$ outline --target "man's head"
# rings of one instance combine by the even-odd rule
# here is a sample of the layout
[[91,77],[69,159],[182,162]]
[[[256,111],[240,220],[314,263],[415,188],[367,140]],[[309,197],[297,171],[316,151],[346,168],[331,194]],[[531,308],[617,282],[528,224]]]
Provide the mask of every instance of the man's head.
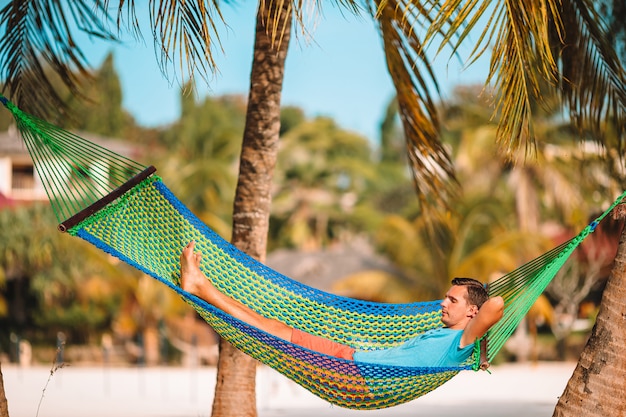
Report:
[[482,283],[472,278],[454,278],[452,281],[452,286],[446,294],[441,303],[442,309],[442,321],[446,327],[457,329],[464,329],[467,324],[477,313],[482,304],[489,298],[486,290]]
[[478,309],[481,307],[484,302],[488,300],[489,296],[486,287],[479,281],[475,279],[471,278],[461,278],[457,277],[452,280],[451,283],[454,286],[462,286],[466,288],[467,292],[466,298],[469,304],[476,305]]

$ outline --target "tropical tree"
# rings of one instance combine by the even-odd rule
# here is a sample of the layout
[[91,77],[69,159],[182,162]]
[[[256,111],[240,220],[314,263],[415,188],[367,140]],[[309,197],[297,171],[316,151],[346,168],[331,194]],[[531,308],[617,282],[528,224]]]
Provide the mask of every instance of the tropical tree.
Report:
[[[477,276],[487,280],[494,274],[513,269],[523,241],[517,233],[507,230],[503,213],[498,211],[499,206],[492,200],[486,200],[471,207],[456,207],[460,214],[438,222],[428,221],[422,216],[407,219],[398,215],[388,215],[382,223],[375,239],[378,248],[405,271],[412,280],[413,298],[418,300],[439,299],[449,286],[451,276]],[[490,253],[490,263],[485,262],[485,253]],[[436,235],[437,245],[432,244],[432,235]]]
[[[463,189],[463,198],[477,193],[502,199],[501,207],[509,200],[509,210],[516,212],[517,226],[521,232],[544,234],[558,244],[586,226],[601,207],[606,207],[622,191],[623,175],[606,168],[613,166],[612,152],[606,153],[591,141],[576,143],[576,132],[559,113],[535,105],[534,119],[537,135],[542,140],[537,145],[537,156],[525,164],[511,164],[504,158],[494,158],[496,127],[494,122],[489,120],[489,107],[474,99],[476,86],[458,88],[451,101],[444,103],[443,120],[445,140],[451,142],[457,173]],[[555,303],[553,317],[575,317],[581,302],[589,293],[591,289],[607,278],[606,272],[601,273],[608,260],[612,261],[616,251],[596,242],[604,233],[599,230],[584,242],[577,259],[573,259],[557,275],[548,290]],[[550,324],[559,346],[571,332],[571,322],[558,319]],[[534,329],[529,318],[529,328]]]
[[[80,242],[73,242],[46,226],[54,222],[54,217],[47,206],[40,204],[31,207],[0,211],[0,222],[3,232],[0,236],[0,276],[5,277],[11,284],[4,294],[8,295],[10,316],[2,321],[7,330],[29,338],[33,336],[50,338],[63,329],[74,342],[85,342],[110,325],[118,310],[119,304],[125,293],[123,283],[128,280],[131,269],[113,268],[105,257],[100,256],[92,247]],[[37,329],[27,334],[26,329]]]
[[109,293],[113,293],[121,288],[125,290],[125,296],[119,302],[118,310],[110,327],[116,339],[124,341],[126,353],[136,361],[150,365],[157,365],[167,359],[162,356],[164,339],[163,328],[167,322],[193,313],[193,309],[176,294],[145,274],[137,277],[135,272],[134,276],[121,276],[115,279],[93,281],[92,289],[96,285]]
[[[450,44],[456,53],[476,27],[484,26],[473,57],[492,49],[492,60],[487,80],[495,84],[495,106],[501,115],[498,139],[506,150],[532,149],[535,142],[529,97],[540,99],[539,83],[544,81],[561,95],[573,123],[602,142],[603,121],[612,116],[620,127],[619,142],[623,141],[624,102],[624,71],[607,39],[606,29],[592,2],[587,0],[508,2],[445,0],[437,2],[418,3],[406,0],[387,1],[335,1],[336,6],[354,13],[366,11],[379,23],[389,70],[396,89],[401,118],[407,141],[407,150],[416,188],[425,213],[430,208],[450,208],[451,191],[456,188],[452,163],[438,136],[439,123],[436,106],[430,92],[438,87],[436,75],[425,52],[427,43]],[[280,126],[280,102],[285,60],[291,34],[292,20],[302,25],[304,10],[315,9],[305,2],[272,2],[261,0],[258,8],[250,88],[233,214],[233,244],[263,262],[266,248],[272,177],[277,154]],[[0,43],[0,72],[6,82],[5,90],[26,110],[42,114],[55,98],[41,65],[45,60],[60,74],[73,91],[80,92],[72,70],[86,71],[87,63],[72,35],[73,26],[65,24],[71,17],[92,35],[104,38],[114,37],[107,29],[109,1],[30,1],[12,0],[0,12],[0,20],[6,25],[5,36]],[[151,0],[149,4],[153,34],[163,65],[186,69],[189,77],[197,70],[205,73],[214,70],[213,49],[218,42],[219,4]],[[240,356],[235,369],[232,348],[223,344],[214,415],[252,415],[256,413],[252,396],[254,385],[254,362]],[[130,28],[139,28],[133,2],[120,2],[117,22],[123,24],[128,16]],[[419,30],[422,24],[428,24],[426,36]],[[31,94],[35,90],[51,94]]]
[[168,178],[168,184],[186,204],[193,211],[208,225],[223,236],[228,236],[231,230],[228,221],[232,213],[233,192],[236,182],[238,156],[241,148],[240,139],[243,133],[245,118],[245,103],[243,98],[238,96],[208,97],[199,103],[195,102],[193,95],[181,93],[182,114],[179,120],[162,133],[162,147],[158,163],[159,171],[164,178]]
[[68,92],[65,98],[65,102],[71,109],[71,117],[62,127],[101,135],[116,138],[122,137],[127,126],[133,122],[131,116],[122,109],[122,90],[119,78],[114,67],[114,55],[110,52],[105,58],[101,65],[92,76],[92,82],[86,82],[85,96],[90,97],[88,101]]
[[376,182],[370,186],[370,191],[367,197],[377,210],[384,213],[391,213],[403,215],[403,211],[408,207],[414,209],[415,201],[411,191],[413,186],[411,180],[410,172],[407,166],[407,158],[405,138],[399,123],[398,104],[394,97],[386,107],[383,119],[380,125],[380,143],[377,150],[378,156],[375,166],[377,173]]
[[317,250],[340,238],[338,230],[359,229],[349,226],[358,220],[354,214],[362,203],[361,196],[376,176],[372,162],[372,153],[366,138],[339,128],[331,119],[319,117],[311,121],[303,122],[291,129],[282,136],[276,175],[276,189],[273,194],[272,219],[272,235],[280,239],[279,246],[287,246],[310,250]]
[[[32,320],[31,312],[32,298],[29,292],[29,285],[28,278],[35,273],[46,269],[54,260],[50,259],[48,251],[51,245],[50,235],[46,233],[40,224],[53,220],[51,213],[40,206],[34,206],[30,210],[18,209],[9,209],[0,211],[0,222],[3,232],[0,236],[0,282],[8,288],[2,294],[12,293],[5,300],[3,313],[0,317],[8,315],[13,323],[6,327],[13,331],[22,331]],[[11,284],[9,289],[7,284]]]
[[[435,222],[423,217],[419,206],[399,215],[390,215],[380,227],[377,236],[378,247],[399,264],[413,273],[417,297],[421,299],[440,297],[449,285],[450,278],[454,276],[477,276],[487,281],[514,269],[519,265],[537,256],[550,247],[550,241],[534,232],[525,231],[518,223],[515,194],[508,186],[511,166],[503,156],[499,155],[495,141],[497,122],[490,119],[490,110],[485,100],[475,100],[481,86],[465,86],[455,90],[452,99],[442,104],[443,141],[453,159],[462,192],[455,206],[455,216],[442,217]],[[436,243],[432,245],[433,235]]]

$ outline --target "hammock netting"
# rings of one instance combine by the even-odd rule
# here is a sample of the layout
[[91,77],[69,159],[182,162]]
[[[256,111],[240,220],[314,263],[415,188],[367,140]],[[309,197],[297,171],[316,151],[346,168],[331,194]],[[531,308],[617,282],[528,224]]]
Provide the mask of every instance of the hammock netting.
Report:
[[[463,370],[478,369],[480,365],[480,342],[476,343],[474,355],[466,363],[454,368],[421,368],[373,365],[344,360],[318,353],[273,336],[236,319],[191,294],[182,291],[178,285],[180,252],[193,239],[202,254],[201,269],[221,291],[265,316],[279,320],[295,328],[363,350],[387,348],[397,345],[426,331],[441,326],[439,301],[394,304],[374,303],[333,295],[302,284],[273,270],[237,249],[205,225],[171,193],[152,167],[146,167],[21,111],[1,95],[0,100],[13,114],[60,224],[59,229],[81,238],[160,281],[181,295],[220,336],[248,355],[271,367],[323,399],[338,406],[355,409],[378,409],[405,403],[437,388]],[[504,317],[488,332],[486,352],[482,352],[488,361],[492,360],[533,304],[573,251],[622,198],[626,193],[621,195],[609,209],[574,238],[489,284],[490,296],[501,295],[505,301]]]

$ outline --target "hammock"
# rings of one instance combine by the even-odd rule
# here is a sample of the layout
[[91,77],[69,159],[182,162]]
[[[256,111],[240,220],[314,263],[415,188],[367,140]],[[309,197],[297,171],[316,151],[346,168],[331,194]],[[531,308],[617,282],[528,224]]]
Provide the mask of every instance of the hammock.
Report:
[[491,296],[500,295],[505,299],[504,317],[489,331],[486,351],[476,343],[473,357],[459,367],[442,368],[385,366],[347,361],[315,352],[275,337],[236,319],[178,287],[179,257],[183,247],[193,239],[203,255],[201,269],[221,291],[263,315],[279,320],[295,328],[363,350],[389,348],[430,329],[441,327],[439,301],[401,304],[385,304],[362,301],[334,295],[303,285],[273,270],[240,251],[207,227],[169,191],[152,167],[146,167],[21,111],[3,96],[0,100],[13,114],[59,222],[60,230],[81,238],[153,277],[181,295],[206,321],[223,338],[245,353],[276,370],[324,400],[342,407],[354,409],[379,409],[408,402],[435,389],[463,370],[478,369],[484,360],[491,361],[562,265],[581,242],[626,194],[622,194],[609,209],[572,239],[502,277],[488,287]]

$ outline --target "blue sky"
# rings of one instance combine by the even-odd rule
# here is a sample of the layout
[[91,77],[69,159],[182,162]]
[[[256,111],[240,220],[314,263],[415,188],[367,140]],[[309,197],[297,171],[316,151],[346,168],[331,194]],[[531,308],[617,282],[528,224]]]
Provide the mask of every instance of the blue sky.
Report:
[[[394,94],[393,85],[386,69],[381,41],[374,23],[370,18],[345,15],[332,6],[327,6],[311,28],[312,40],[293,36],[287,60],[282,100],[282,105],[295,105],[303,108],[309,117],[320,115],[333,117],[341,127],[360,133],[372,141],[377,142],[378,129],[385,107]],[[142,125],[151,127],[164,125],[177,119],[179,115],[179,90],[180,80],[173,76],[168,80],[161,72],[158,66],[149,32],[144,30],[145,42],[138,42],[129,37],[122,45],[113,45],[100,42],[87,43],[83,46],[93,66],[97,67],[107,52],[113,50],[117,70],[120,76],[124,95],[123,105]],[[215,56],[219,72],[208,83],[199,79],[198,92],[200,99],[206,95],[239,94],[247,95],[254,37],[256,2],[247,1],[236,5],[223,5],[222,11],[229,28],[223,28],[220,34],[224,52],[216,50]],[[484,82],[487,67],[486,58],[463,70],[456,59],[451,60],[445,52],[435,62],[442,94],[447,95],[455,85]]]

